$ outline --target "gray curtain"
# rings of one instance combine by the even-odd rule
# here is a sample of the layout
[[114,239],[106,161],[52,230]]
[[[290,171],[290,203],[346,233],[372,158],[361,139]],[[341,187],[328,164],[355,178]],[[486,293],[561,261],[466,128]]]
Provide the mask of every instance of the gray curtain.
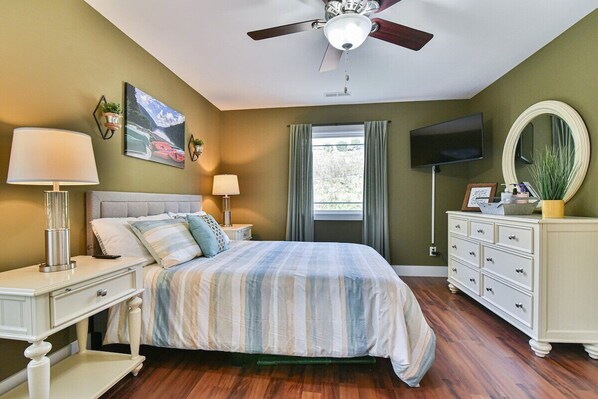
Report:
[[364,123],[364,133],[365,139],[364,156],[363,219],[363,243],[374,248],[390,263],[389,229],[388,224],[388,194],[387,171],[387,121],[372,121]]
[[314,241],[313,200],[313,178],[312,143],[312,124],[298,124],[290,126],[289,180],[288,193],[288,203],[286,233],[286,240],[291,241]]

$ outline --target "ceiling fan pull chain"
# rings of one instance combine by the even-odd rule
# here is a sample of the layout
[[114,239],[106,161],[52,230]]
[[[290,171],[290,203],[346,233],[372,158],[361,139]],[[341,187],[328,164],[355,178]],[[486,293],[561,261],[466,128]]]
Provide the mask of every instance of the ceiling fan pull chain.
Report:
[[347,94],[348,94],[348,83],[350,79],[350,77],[348,71],[348,60],[349,52],[347,49],[345,52],[345,76],[344,93]]

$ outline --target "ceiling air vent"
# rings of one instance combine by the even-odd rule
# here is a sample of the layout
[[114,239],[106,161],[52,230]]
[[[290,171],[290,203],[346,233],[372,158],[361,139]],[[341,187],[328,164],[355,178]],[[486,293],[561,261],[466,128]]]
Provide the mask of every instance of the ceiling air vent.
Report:
[[351,96],[351,93],[349,92],[325,92],[324,95],[326,97],[340,97]]

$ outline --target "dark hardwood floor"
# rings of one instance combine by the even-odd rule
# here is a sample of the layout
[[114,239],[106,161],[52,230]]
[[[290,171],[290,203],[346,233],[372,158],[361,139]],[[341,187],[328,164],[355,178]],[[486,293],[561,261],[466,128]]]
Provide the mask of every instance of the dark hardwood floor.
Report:
[[553,345],[553,350],[547,358],[537,358],[530,350],[526,336],[464,295],[451,295],[446,286],[446,280],[441,278],[404,278],[416,295],[427,319],[437,334],[436,361],[418,388],[409,388],[395,376],[388,359],[377,359],[376,365],[309,365],[257,366],[252,356],[243,365],[239,365],[238,356],[222,353],[165,349],[142,347],[142,353],[148,356],[145,365],[137,377],[127,376],[102,398],[179,399],[188,398],[299,398],[303,399],[322,398],[584,398],[598,398],[598,361],[589,359],[581,345]]

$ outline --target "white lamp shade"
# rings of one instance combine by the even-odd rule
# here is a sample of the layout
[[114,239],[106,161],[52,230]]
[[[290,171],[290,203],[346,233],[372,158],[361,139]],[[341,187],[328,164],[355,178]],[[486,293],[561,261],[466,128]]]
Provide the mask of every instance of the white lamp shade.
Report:
[[56,183],[63,185],[90,185],[99,183],[94,155],[90,136],[79,132],[57,129],[25,127],[14,129],[7,182],[11,184],[42,185],[52,185]]
[[237,175],[227,174],[222,175],[215,175],[213,183],[213,195],[239,195],[240,193]]
[[342,51],[355,49],[362,45],[371,32],[372,24],[371,20],[366,16],[359,14],[341,14],[329,20],[324,27],[324,34],[332,46]]

